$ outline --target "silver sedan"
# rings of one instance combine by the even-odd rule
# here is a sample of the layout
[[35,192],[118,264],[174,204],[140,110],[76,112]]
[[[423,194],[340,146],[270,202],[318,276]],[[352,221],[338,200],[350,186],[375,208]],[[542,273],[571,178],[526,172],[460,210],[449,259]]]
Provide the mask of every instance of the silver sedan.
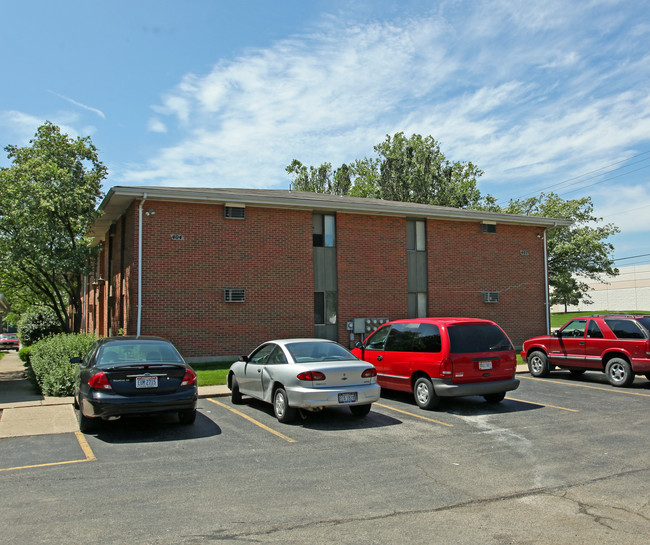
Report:
[[349,406],[353,416],[366,416],[370,410],[371,404],[379,399],[380,387],[377,383],[376,368],[371,364],[360,360],[339,344],[325,339],[286,339],[266,342],[258,347],[249,356],[244,356],[230,367],[227,382],[232,394],[232,403],[240,404],[244,394],[272,404],[276,418],[281,422],[288,422],[295,418],[299,409],[315,411],[334,406]]

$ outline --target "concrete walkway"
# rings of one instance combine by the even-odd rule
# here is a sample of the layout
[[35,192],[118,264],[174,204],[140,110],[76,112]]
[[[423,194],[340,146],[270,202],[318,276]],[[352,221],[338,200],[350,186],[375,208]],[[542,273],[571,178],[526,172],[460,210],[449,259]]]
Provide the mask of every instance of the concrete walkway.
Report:
[[[16,352],[8,352],[0,360],[0,438],[77,432],[79,430],[73,405],[73,397],[53,397],[37,394],[32,384],[27,378],[23,362],[19,358]],[[225,386],[199,387],[199,397],[217,397],[230,395],[229,389]]]

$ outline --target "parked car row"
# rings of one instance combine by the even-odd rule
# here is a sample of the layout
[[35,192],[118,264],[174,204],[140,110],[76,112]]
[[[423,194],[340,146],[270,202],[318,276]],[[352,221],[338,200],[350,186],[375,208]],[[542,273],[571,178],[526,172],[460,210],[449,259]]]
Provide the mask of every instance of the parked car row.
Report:
[[[506,333],[494,321],[471,318],[434,318],[396,320],[383,324],[350,351],[333,341],[322,339],[284,339],[265,342],[230,366],[227,381],[234,405],[241,403],[245,395],[271,404],[278,422],[288,422],[308,411],[318,411],[328,407],[349,407],[352,414],[359,417],[367,415],[383,389],[410,392],[421,409],[436,409],[444,398],[464,396],[482,396],[488,404],[503,401],[507,392],[517,389],[515,349]],[[93,431],[101,420],[130,415],[177,412],[181,423],[190,424],[195,421],[198,392],[196,375],[172,344],[158,337],[114,337],[97,340],[86,357],[71,359],[78,367],[74,398],[81,432]],[[573,319],[555,333],[526,340],[521,354],[534,377],[545,377],[556,366],[578,374],[588,370],[603,371],[613,386],[629,386],[639,373],[650,379],[650,316],[606,315]]]

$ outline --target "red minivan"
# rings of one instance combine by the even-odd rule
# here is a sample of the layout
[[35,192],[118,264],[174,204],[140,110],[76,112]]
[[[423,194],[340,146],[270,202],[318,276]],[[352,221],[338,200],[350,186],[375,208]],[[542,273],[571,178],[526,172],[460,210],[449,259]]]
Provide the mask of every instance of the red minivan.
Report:
[[503,330],[494,321],[471,318],[443,318],[433,317],[398,320],[387,323],[377,329],[352,351],[356,356],[374,365],[377,370],[377,379],[382,388],[412,392],[418,406],[424,409],[434,409],[440,404],[440,398],[477,395],[484,397],[486,401],[496,403],[504,399],[506,392],[517,389],[520,381],[515,378],[516,364],[516,355],[513,345]]

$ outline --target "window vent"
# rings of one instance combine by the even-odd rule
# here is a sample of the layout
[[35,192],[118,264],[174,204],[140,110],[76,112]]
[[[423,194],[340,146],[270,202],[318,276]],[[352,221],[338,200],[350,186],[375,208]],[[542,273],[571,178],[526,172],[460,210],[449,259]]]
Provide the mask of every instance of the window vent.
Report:
[[482,232],[485,233],[495,234],[497,231],[497,227],[496,223],[482,223]]
[[235,219],[245,219],[245,207],[241,206],[230,206],[226,205],[224,210],[224,214],[226,218]]
[[245,302],[245,289],[238,289],[224,288],[223,290],[224,298],[224,302]]
[[483,302],[488,303],[498,303],[499,301],[499,292],[483,292]]

